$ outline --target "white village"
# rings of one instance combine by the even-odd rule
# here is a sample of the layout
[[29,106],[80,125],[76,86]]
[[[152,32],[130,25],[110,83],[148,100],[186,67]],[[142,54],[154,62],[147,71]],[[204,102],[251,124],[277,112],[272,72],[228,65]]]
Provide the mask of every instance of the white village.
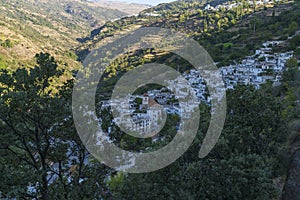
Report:
[[[168,86],[160,89],[151,90],[144,94],[138,95],[133,95],[129,94],[125,99],[111,100],[101,102],[101,110],[113,106],[118,107],[118,111],[119,115],[114,118],[113,123],[126,128],[127,130],[139,132],[142,134],[147,134],[157,130],[160,126],[160,122],[165,118],[164,114],[175,115],[188,119],[191,112],[201,102],[205,103],[209,105],[213,97],[207,88],[206,82],[198,70],[192,69],[182,74],[184,79],[176,78],[178,79],[165,81]],[[224,85],[226,89],[232,89],[239,84],[252,85],[257,89],[261,86],[260,85],[269,81],[275,85],[279,85],[287,60],[294,56],[292,51],[281,53],[273,53],[272,48],[282,43],[282,41],[268,41],[262,44],[262,48],[256,50],[254,55],[248,56],[240,62],[219,68],[219,72],[223,79]],[[140,104],[136,101],[140,98]],[[179,101],[185,99],[183,102]]]
[[[225,9],[229,10],[237,7],[241,5],[244,5],[240,2],[232,2],[228,1],[230,2],[225,2],[225,3],[214,6],[207,4],[204,8],[204,10],[208,10],[219,11],[221,9]],[[247,1],[248,4],[252,6],[254,5],[252,4],[258,5],[256,6],[262,5],[273,4],[273,3],[278,1],[276,0],[275,1],[269,0],[259,0],[257,1]]]

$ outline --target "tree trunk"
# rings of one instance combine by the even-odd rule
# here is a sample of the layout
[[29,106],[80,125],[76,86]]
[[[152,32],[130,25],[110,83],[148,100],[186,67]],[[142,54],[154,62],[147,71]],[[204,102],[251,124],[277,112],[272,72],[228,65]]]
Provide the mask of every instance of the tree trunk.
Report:
[[48,200],[48,186],[47,175],[45,172],[42,176],[42,183],[41,196],[42,194],[41,199],[44,200]]
[[288,170],[286,179],[281,198],[281,200],[300,200],[300,135],[298,131],[298,136],[291,144],[290,150],[291,156],[288,168]]

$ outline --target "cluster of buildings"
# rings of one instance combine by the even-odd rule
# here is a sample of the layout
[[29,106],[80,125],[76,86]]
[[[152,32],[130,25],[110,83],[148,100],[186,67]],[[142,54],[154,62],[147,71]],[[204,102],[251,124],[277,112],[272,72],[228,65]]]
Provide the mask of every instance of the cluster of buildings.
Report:
[[[160,129],[160,125],[163,120],[164,113],[162,107],[147,94],[143,94],[145,95],[140,95],[130,96],[129,101],[128,107],[123,109],[120,113],[119,117],[115,118],[114,121],[119,124],[127,130],[141,133],[142,134],[152,134]],[[124,113],[124,109],[128,109],[125,111]]]
[[[224,9],[229,10],[237,7],[243,4],[241,3],[243,2],[227,2],[223,4],[220,4],[216,6],[215,7],[210,5],[211,4],[207,4],[204,8],[204,10],[212,10],[217,11],[221,9]],[[261,5],[265,5],[273,3],[273,0],[259,0],[255,1],[255,5],[259,6]],[[251,6],[253,6],[254,2],[254,1],[250,0],[246,2]]]
[[[210,93],[207,86],[207,80],[203,78],[199,71],[192,69],[174,80],[165,80],[165,87],[149,91],[145,94],[141,95],[134,95],[128,94],[126,98],[114,99],[107,101],[102,101],[101,106],[102,109],[110,107],[118,109],[118,115],[114,115],[113,122],[127,131],[136,132],[143,134],[151,134],[160,130],[166,118],[165,114],[177,115],[184,119],[189,119],[193,110],[202,102],[210,105],[212,99],[220,98]],[[268,41],[262,44],[263,47],[257,50],[254,55],[246,57],[241,62],[220,68],[218,73],[214,77],[220,76],[221,81],[223,85],[216,85],[220,80],[215,83],[208,83],[211,85],[215,85],[215,89],[232,89],[239,84],[251,84],[258,88],[262,84],[270,80],[275,84],[279,84],[287,61],[293,56],[293,52],[275,53],[272,52],[272,47],[280,45],[283,41]],[[217,91],[216,94],[222,94]],[[183,125],[179,124],[178,128]]]
[[[148,94],[142,95],[128,95],[127,97],[118,99],[114,99],[106,101],[102,101],[101,109],[107,108],[111,106],[113,110],[117,112],[113,112],[114,116],[113,123],[118,125],[122,129],[131,132],[139,133],[144,134],[150,134],[158,129],[161,122],[162,122],[164,114],[162,107],[151,98],[150,98]],[[110,134],[110,129],[108,131]]]
[[282,53],[272,53],[272,47],[279,45],[283,41],[268,41],[263,43],[263,47],[257,50],[253,56],[249,56],[244,59],[239,63],[233,65],[222,67],[220,69],[227,89],[232,89],[238,84],[249,84],[253,85],[257,88],[259,88],[259,85],[268,82],[266,81],[271,81],[275,84],[279,84],[287,61],[289,59],[293,56],[293,51],[286,52]]
[[[106,101],[102,101],[101,109],[107,108],[111,106],[113,108],[117,108],[117,115],[114,115],[113,123],[118,125],[122,129],[131,132],[139,133],[143,135],[154,135],[160,131],[163,127],[165,123],[166,118],[166,114],[177,115],[181,116],[183,118],[189,118],[192,111],[195,107],[199,105],[199,101],[192,99],[186,101],[184,100],[182,103],[180,99],[184,99],[191,93],[180,91],[183,93],[177,95],[173,93],[172,88],[162,87],[164,88],[149,91],[142,95],[129,95],[125,98],[119,99],[115,99]],[[179,128],[179,123],[177,128]],[[108,131],[110,134],[110,129]]]

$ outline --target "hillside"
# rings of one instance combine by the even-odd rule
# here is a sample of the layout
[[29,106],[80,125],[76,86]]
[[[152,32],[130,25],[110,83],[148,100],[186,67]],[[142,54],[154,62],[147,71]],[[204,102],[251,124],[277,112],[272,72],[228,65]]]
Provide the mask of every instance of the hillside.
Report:
[[[195,147],[170,166],[155,172],[147,174],[138,174],[116,173],[109,185],[113,195],[117,199],[131,199],[133,192],[135,199],[151,199],[167,197],[171,199],[279,199],[283,191],[296,191],[299,195],[299,188],[294,186],[298,179],[293,174],[288,189],[282,189],[287,175],[289,151],[286,142],[289,135],[289,123],[299,116],[299,73],[298,69],[300,56],[300,6],[299,1],[264,2],[260,1],[241,1],[235,2],[227,1],[221,2],[222,7],[215,1],[202,2],[198,1],[178,1],[167,4],[162,4],[143,11],[138,15],[107,23],[103,26],[94,30],[86,37],[81,39],[82,45],[76,50],[80,59],[84,60],[86,55],[98,47],[113,40],[115,36],[143,27],[164,27],[174,29],[188,34],[200,43],[209,53],[220,68],[227,88],[227,107],[228,111],[224,128],[218,143],[213,151],[203,161],[193,157],[198,149],[207,129],[201,129],[209,125],[204,123],[200,129]],[[172,139],[172,129],[170,128],[157,134],[158,140],[153,144],[152,138],[142,139],[132,137],[120,130],[116,124],[112,123],[109,106],[111,92],[117,90],[113,87],[127,71],[145,63],[162,63],[172,67],[181,72],[186,79],[191,80],[190,84],[201,90],[202,81],[196,73],[191,70],[191,65],[179,57],[167,52],[159,52],[154,49],[131,51],[114,60],[106,70],[97,94],[99,105],[107,105],[99,109],[99,118],[103,119],[102,126],[116,145],[126,150],[142,152],[142,149],[154,149]],[[169,111],[172,107],[172,95],[164,90],[149,84],[142,88],[141,94],[149,95],[160,103],[164,102]],[[290,170],[299,177],[299,172],[292,171],[300,166],[295,164],[299,156],[295,157]],[[133,101],[129,108],[139,107],[137,102]],[[209,121],[210,115],[206,113],[203,117]],[[113,103],[125,105],[122,101]],[[280,64],[282,69],[275,70]],[[137,98],[141,99],[146,96],[141,95]],[[298,146],[299,138],[294,145]],[[256,71],[254,75],[251,70]],[[169,137],[165,137],[165,132]]]
[[[131,200],[150,199],[203,199],[239,199],[288,200],[299,199],[300,191],[300,125],[300,102],[300,1],[239,0],[235,1],[219,0],[182,0],[149,8],[136,15],[124,17],[127,13],[108,8],[117,8],[119,3],[104,3],[99,0],[87,1],[73,0],[20,0],[0,0],[0,181],[0,199],[40,199],[44,200],[61,199],[69,200],[78,199],[126,199]],[[192,63],[173,53],[152,48],[144,49],[131,49],[111,62],[106,57],[93,63],[102,66],[110,62],[96,88],[97,70],[74,70],[92,50],[131,30],[151,26],[168,28],[188,34],[203,46],[217,64],[226,88],[226,115],[214,122],[213,115],[219,111],[214,108],[214,96],[206,85],[221,86],[192,67]],[[159,63],[175,68],[184,78],[172,80],[172,75],[149,68],[137,68],[140,64]],[[216,143],[208,155],[199,158],[199,150],[206,146],[206,139]],[[128,87],[135,84],[139,87],[128,99],[122,98],[122,91],[128,97]],[[108,58],[116,52],[127,47],[122,44],[118,48],[106,49],[105,54]],[[185,136],[192,136],[189,146],[180,155],[175,152],[187,142]],[[159,35],[154,34],[149,37],[142,38],[143,42],[159,40]],[[209,138],[214,131],[210,127],[222,128],[222,134]],[[139,163],[139,155],[150,153],[148,158]],[[196,51],[190,52],[191,58],[204,55]],[[160,165],[174,156],[174,151],[177,157],[166,165]],[[169,87],[154,83],[158,80],[167,83]],[[136,137],[132,133],[138,131],[140,135],[152,137]],[[156,132],[160,121],[164,123],[160,130]],[[127,37],[135,42],[140,37]],[[121,98],[111,98],[113,92]],[[134,76],[126,76],[131,69]],[[196,130],[187,130],[196,124]],[[150,84],[143,85],[148,78]],[[101,54],[95,52],[95,59]],[[114,112],[114,105],[120,108]],[[129,171],[139,168],[143,171]],[[78,79],[73,78],[78,71]],[[164,46],[164,40],[158,46]],[[195,114],[201,117],[194,118]]]
[[[155,7],[142,11],[138,16],[126,17],[119,20],[107,22],[105,25],[92,31],[87,37],[80,39],[81,43],[76,50],[79,60],[83,61],[86,55],[94,49],[113,40],[114,38],[141,27],[162,27],[180,31],[189,35],[199,42],[208,52],[219,68],[241,62],[245,57],[254,55],[256,50],[260,48],[265,41],[283,40],[280,45],[273,49],[274,53],[293,51],[296,58],[300,59],[299,26],[299,17],[300,9],[299,4],[293,1],[284,1],[274,4],[273,2],[261,3],[255,6],[245,2],[233,3],[228,1],[218,4],[214,1],[205,2],[199,1],[178,1],[167,4],[161,4]],[[173,61],[175,57],[167,52],[157,52],[154,50],[131,52],[110,64],[107,70],[107,77],[111,78],[103,88],[102,92],[107,96],[120,76],[134,66],[138,66],[142,63],[153,62],[166,63],[175,68],[179,65],[184,66],[180,68],[181,73],[188,69],[189,64],[181,58],[177,59],[175,64]]]
[[132,14],[145,7],[142,5],[134,5],[134,10],[130,11],[131,5],[127,5],[128,10],[124,12],[116,9],[116,7],[110,8],[107,6],[97,3],[78,0],[41,0],[37,1],[33,0],[9,0],[11,1],[1,0],[0,5],[0,66],[4,67],[9,65],[11,69],[18,67],[18,62],[22,61],[23,65],[31,61],[35,54],[42,51],[51,53],[60,60],[64,60],[69,66],[73,67],[78,64],[76,61],[76,57],[70,50],[78,45],[76,38],[80,38],[88,33],[92,30],[103,25],[106,21],[115,19]]
[[94,2],[103,7],[111,9],[116,9],[126,13],[128,13],[128,15],[137,14],[141,11],[150,7],[152,6],[145,4],[129,3],[120,1],[116,1],[98,0],[91,0],[91,2]]
[[[218,1],[177,1],[171,3],[159,5],[142,11],[138,16],[126,17],[116,21],[108,22],[103,26],[92,31],[89,36],[81,39],[82,44],[77,49],[78,56],[82,60],[90,50],[96,48],[104,42],[111,40],[111,36],[121,34],[142,27],[163,27],[184,32],[200,42],[200,44],[206,48],[216,62],[218,62],[222,65],[228,64],[234,60],[246,55],[250,55],[254,53],[254,49],[259,47],[263,42],[268,40],[285,39],[293,35],[296,30],[289,30],[290,26],[293,21],[297,21],[298,9],[293,1],[283,1],[274,4],[273,2],[261,3],[254,6],[250,3],[246,1],[241,1],[238,3],[234,3],[223,1],[218,4]],[[222,47],[229,43],[230,49]]]

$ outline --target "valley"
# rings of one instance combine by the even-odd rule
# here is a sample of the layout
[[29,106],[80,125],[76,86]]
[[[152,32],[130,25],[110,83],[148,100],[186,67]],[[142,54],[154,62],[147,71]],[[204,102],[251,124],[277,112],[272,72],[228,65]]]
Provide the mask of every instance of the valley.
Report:
[[[268,199],[297,200],[300,195],[299,146],[300,92],[300,2],[288,0],[240,0],[236,1],[222,0],[181,0],[154,6],[116,1],[92,0],[0,0],[0,180],[0,199],[64,200],[73,199],[204,199]],[[217,68],[208,77],[220,76],[224,83],[224,89],[214,81],[208,80],[189,61],[174,53],[156,48],[139,49],[139,42],[155,42],[162,46],[166,45],[159,34],[147,38],[130,38],[138,44],[111,60],[113,53],[124,49],[122,45],[105,50],[106,57],[94,61],[95,66],[108,66],[103,70],[84,68],[88,54],[98,58],[97,49],[101,47],[109,47],[114,40],[134,31],[148,27],[166,28],[185,34],[203,47],[208,53],[207,59]],[[154,83],[140,84],[149,79],[155,71],[150,68],[141,72],[139,66],[152,63],[166,65],[184,78],[167,80],[167,73],[156,74],[152,80],[159,79],[170,87]],[[208,84],[216,84],[214,89],[222,91],[223,97],[210,92]],[[216,106],[220,105],[218,99],[224,102],[224,115],[214,116],[220,111]],[[211,148],[207,144],[215,144],[206,156],[201,157],[200,149]],[[126,94],[131,83],[140,85],[132,94]],[[135,72],[129,80],[117,85],[128,72]],[[79,82],[83,80],[95,80],[99,73],[103,74],[99,81]],[[184,150],[182,154],[173,156],[178,149]],[[158,151],[167,149],[175,142],[175,147],[168,151]],[[195,57],[202,56],[194,52],[188,52]],[[221,134],[216,137],[215,130],[220,130]],[[142,170],[134,174],[131,170]],[[125,93],[126,99],[119,98]],[[123,94],[113,94],[121,90]],[[187,148],[185,139],[190,142]],[[119,110],[111,109],[119,106]],[[193,138],[185,138],[194,134]],[[166,166],[158,168],[166,162]]]

